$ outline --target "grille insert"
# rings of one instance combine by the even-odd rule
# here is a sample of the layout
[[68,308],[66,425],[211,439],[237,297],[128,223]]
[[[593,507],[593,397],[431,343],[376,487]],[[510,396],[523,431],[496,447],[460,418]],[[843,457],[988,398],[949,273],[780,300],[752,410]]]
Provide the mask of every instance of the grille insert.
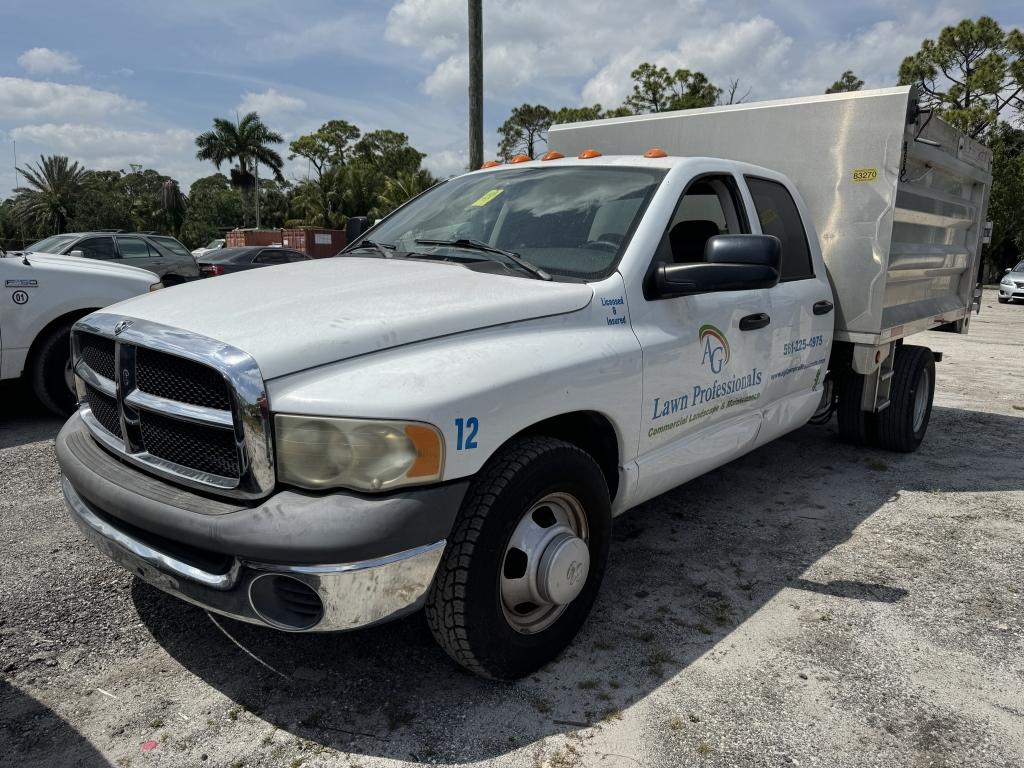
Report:
[[109,339],[91,334],[80,334],[79,341],[81,358],[86,365],[97,374],[111,380],[115,380],[115,364],[114,341]]
[[205,365],[184,358],[166,354],[142,347],[136,347],[136,384],[141,391],[175,401],[222,410],[231,410],[227,384],[221,374]]
[[89,406],[95,419],[106,430],[116,436],[121,437],[120,420],[116,400],[102,393],[90,386],[86,385],[86,392],[85,399]]
[[185,467],[224,477],[239,477],[238,450],[232,430],[208,426],[166,417],[149,411],[140,411],[142,441],[146,451],[152,455]]

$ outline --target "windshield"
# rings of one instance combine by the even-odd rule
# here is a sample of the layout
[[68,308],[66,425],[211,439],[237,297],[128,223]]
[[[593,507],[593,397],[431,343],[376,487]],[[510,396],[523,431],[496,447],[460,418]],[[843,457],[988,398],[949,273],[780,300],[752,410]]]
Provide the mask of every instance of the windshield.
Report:
[[416,240],[471,240],[513,252],[551,274],[584,279],[598,279],[612,272],[641,214],[666,172],[660,169],[598,166],[588,167],[570,166],[546,168],[512,169],[460,177],[433,188],[385,220],[368,235],[372,241],[395,248],[396,254],[412,252],[457,260],[504,259],[443,245],[424,245]]
[[1017,264],[1012,270],[1012,271],[1016,273],[1019,272],[1024,272],[1024,260],[1023,260]]
[[57,254],[64,247],[77,238],[77,235],[55,235],[27,246],[26,250],[36,252]]
[[214,239],[207,244],[204,248],[211,249],[215,249],[219,248],[224,245],[225,239]]

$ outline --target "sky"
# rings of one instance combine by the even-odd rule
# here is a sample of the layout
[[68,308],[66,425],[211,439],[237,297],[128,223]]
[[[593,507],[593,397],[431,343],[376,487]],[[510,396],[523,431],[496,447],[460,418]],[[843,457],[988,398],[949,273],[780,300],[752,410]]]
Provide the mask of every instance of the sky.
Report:
[[[423,164],[440,177],[458,173],[467,165],[466,0],[401,0],[394,2],[307,0],[104,0],[103,4],[68,0],[0,0],[0,199],[15,186],[14,152],[21,167],[45,154],[65,154],[91,168],[126,169],[137,163],[178,179],[183,188],[215,168],[195,159],[195,135],[210,128],[213,116],[233,117],[254,109],[288,141],[315,129],[327,119],[344,118],[366,131],[385,127],[407,133],[413,146],[428,154]],[[945,26],[966,17],[991,16],[1006,28],[1024,28],[1024,1],[1010,0],[808,2],[753,0],[484,0],[485,156],[496,155],[496,128],[517,104],[618,106],[630,89],[629,72],[640,62],[702,70],[719,86],[737,77],[749,101],[821,93],[848,68],[871,87],[895,85],[899,62]],[[305,163],[286,161],[286,178],[306,178]]]

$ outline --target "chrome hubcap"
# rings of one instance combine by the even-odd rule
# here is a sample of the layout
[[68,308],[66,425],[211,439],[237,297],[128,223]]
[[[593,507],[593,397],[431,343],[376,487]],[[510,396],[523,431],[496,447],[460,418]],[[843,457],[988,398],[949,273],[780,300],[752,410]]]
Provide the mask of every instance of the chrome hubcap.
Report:
[[928,401],[928,396],[930,388],[930,375],[928,369],[923,369],[918,381],[916,390],[913,411],[913,430],[915,433],[919,431],[923,425]]
[[521,519],[512,534],[505,550],[499,582],[502,610],[511,627],[522,634],[535,634],[552,625],[582,590],[589,574],[590,558],[588,545],[589,533],[582,504],[574,496],[564,493],[553,493],[547,495],[533,505]]

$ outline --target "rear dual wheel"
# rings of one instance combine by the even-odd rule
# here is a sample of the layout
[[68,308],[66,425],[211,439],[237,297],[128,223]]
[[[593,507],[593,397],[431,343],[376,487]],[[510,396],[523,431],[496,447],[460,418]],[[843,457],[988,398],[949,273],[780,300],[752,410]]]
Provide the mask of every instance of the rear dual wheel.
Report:
[[496,679],[516,679],[538,669],[560,653],[571,642],[591,610],[604,573],[610,537],[610,503],[606,480],[596,462],[578,447],[549,437],[532,437],[518,441],[497,454],[481,472],[467,493],[427,600],[425,615],[435,639],[455,661],[477,674]]

